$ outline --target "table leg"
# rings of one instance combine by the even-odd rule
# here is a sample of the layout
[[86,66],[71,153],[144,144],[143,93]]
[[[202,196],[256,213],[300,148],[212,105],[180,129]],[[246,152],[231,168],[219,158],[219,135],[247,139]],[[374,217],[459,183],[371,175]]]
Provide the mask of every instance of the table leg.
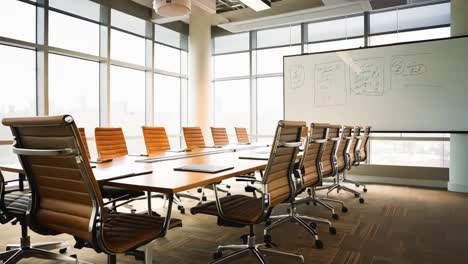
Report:
[[147,192],[147,201],[148,211],[148,215],[150,215],[151,217],[152,213],[152,203],[151,198],[152,200],[151,193],[152,192]]
[[[145,255],[145,264],[152,264],[153,262],[153,248],[154,240],[146,245],[144,249]],[[148,212],[148,215],[152,216],[152,207],[151,196],[151,192],[147,192],[147,203],[148,209],[147,207]]]

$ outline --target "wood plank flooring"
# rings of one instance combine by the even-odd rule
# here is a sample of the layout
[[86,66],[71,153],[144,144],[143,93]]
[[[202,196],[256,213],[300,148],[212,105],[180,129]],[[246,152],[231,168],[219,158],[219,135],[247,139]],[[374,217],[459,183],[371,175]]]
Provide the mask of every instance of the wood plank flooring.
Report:
[[[320,237],[324,244],[324,249],[315,249],[313,238],[298,225],[288,223],[273,231],[272,235],[279,249],[304,254],[306,264],[353,264],[368,263],[376,264],[399,263],[468,263],[468,195],[448,192],[444,190],[424,189],[408,187],[377,185],[368,185],[369,192],[364,195],[367,203],[361,204],[349,193],[334,194],[331,196],[345,200],[350,211],[346,214],[340,213],[341,219],[333,221],[339,234],[329,235],[327,226],[319,225],[318,229]],[[182,215],[174,211],[174,216],[183,220],[183,227],[169,232],[168,236],[157,241],[154,245],[155,263],[166,264],[209,263],[216,247],[221,244],[239,244],[239,236],[247,232],[247,228],[233,228],[217,227],[215,217],[199,215]],[[20,231],[19,226],[8,225],[0,226],[0,248],[9,243],[18,243]],[[98,254],[89,249],[81,250],[70,249],[70,253],[76,253],[82,263],[106,263],[105,254]],[[300,214],[324,217],[329,217],[329,212],[319,207],[302,205],[299,209]],[[62,235],[55,237],[47,237],[31,234],[33,242],[66,240],[73,244],[73,240],[70,236]],[[270,264],[291,263],[300,263],[293,259],[267,254]],[[118,263],[142,263],[129,256],[118,256]],[[228,263],[257,263],[254,258],[246,256]],[[35,259],[26,259],[19,263],[54,263],[54,262]],[[262,239],[262,226],[256,226],[258,239]],[[187,208],[196,205],[194,201],[184,200]],[[144,208],[146,201],[139,201],[135,207]],[[275,209],[276,214],[285,213],[285,207]],[[156,208],[162,204],[155,200]]]

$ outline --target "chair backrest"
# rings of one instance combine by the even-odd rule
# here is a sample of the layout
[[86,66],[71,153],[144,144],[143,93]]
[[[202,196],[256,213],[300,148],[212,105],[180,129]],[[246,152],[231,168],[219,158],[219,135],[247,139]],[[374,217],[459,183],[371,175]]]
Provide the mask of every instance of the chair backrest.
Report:
[[164,127],[152,127],[144,126],[142,127],[144,139],[148,155],[149,154],[150,154],[162,151],[170,150],[170,145],[168,137],[166,131]]
[[250,140],[248,134],[247,129],[242,127],[235,127],[235,129],[237,140],[239,144],[250,144]]
[[307,188],[314,186],[320,182],[320,166],[321,156],[324,149],[327,143],[328,127],[321,124],[311,123],[305,146],[304,147],[304,151],[298,167],[301,168],[302,182],[302,188],[297,191],[301,191]]
[[211,127],[211,132],[214,144],[222,146],[223,145],[228,145],[229,143],[229,139],[226,130],[226,128],[216,127]]
[[100,128],[95,128],[95,141],[99,159],[110,159],[124,156],[128,155],[128,151],[125,139],[122,128],[104,128],[98,127]]
[[86,137],[85,128],[78,128],[80,135],[80,137],[82,141],[85,151],[86,155],[87,155],[87,159],[91,159],[91,157],[90,153],[89,148]]
[[328,140],[323,152],[321,160],[322,173],[322,177],[328,177],[336,175],[336,165],[335,167],[337,149],[340,141],[340,136],[339,138],[341,126],[337,125],[327,124],[319,124],[322,125],[326,125],[328,129]]
[[348,150],[349,160],[349,164],[352,165],[356,162],[356,154],[358,151],[359,143],[360,139],[360,127],[359,127],[355,126],[357,127],[353,127],[352,138]]
[[361,142],[359,148],[359,156],[358,154],[359,160],[357,161],[362,162],[366,161],[368,156],[367,153],[369,138],[371,127],[369,126],[367,126],[363,128],[363,129],[361,137]]
[[263,177],[262,181],[267,187],[270,198],[270,207],[273,207],[294,197],[295,191],[295,181],[293,175],[293,171],[299,148],[302,144],[301,139],[302,133],[302,129],[306,126],[306,122],[292,121],[279,121],[274,138],[270,155]]
[[13,151],[17,154],[21,164],[27,174],[32,196],[32,202],[30,211],[28,215],[30,226],[35,232],[50,234],[66,233],[90,242],[92,238],[92,227],[99,209],[102,205],[102,198],[99,186],[95,179],[90,165],[85,156],[85,150],[78,130],[71,115],[60,116],[25,118],[3,118],[3,124],[10,127],[15,140]]
[[186,145],[187,148],[190,149],[204,147],[206,146],[202,131],[200,127],[183,127],[183,132]]
[[338,148],[336,156],[337,156],[337,169],[340,173],[347,168],[348,160],[348,150],[352,139],[352,135],[353,127],[349,126],[343,126],[341,130],[340,142]]

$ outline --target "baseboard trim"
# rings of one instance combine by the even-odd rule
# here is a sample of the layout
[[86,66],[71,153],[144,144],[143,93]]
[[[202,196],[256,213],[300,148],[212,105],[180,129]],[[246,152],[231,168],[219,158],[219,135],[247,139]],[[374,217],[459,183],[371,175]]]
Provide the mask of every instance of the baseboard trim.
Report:
[[[371,183],[386,184],[397,185],[408,186],[423,187],[447,189],[447,181],[436,180],[416,179],[400,178],[384,177],[380,176],[360,175],[347,175],[347,178],[360,182],[365,183]],[[464,186],[467,188],[466,190],[468,191],[468,186]]]

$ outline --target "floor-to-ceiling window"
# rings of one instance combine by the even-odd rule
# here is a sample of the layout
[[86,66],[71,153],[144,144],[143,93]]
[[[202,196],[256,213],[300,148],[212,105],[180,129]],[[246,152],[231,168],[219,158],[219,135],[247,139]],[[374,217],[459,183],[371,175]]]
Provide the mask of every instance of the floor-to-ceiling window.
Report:
[[[0,119],[5,117],[26,116],[32,116],[36,115],[36,59],[35,47],[36,29],[35,25],[36,8],[33,3],[20,2],[15,0],[2,0],[0,3],[0,38],[4,39],[3,43],[8,43],[8,45],[0,44]],[[9,146],[12,139],[11,133],[7,127],[0,126],[0,141],[4,142],[0,147],[0,162],[10,162],[16,159]]]
[[154,82],[154,122],[156,126],[164,126],[169,137],[171,146],[176,147],[180,147],[181,137],[181,127],[187,124],[187,114],[186,99],[188,92],[188,38],[181,34],[161,26],[155,25],[154,36],[155,34],[154,55],[155,67]]
[[75,1],[76,6],[72,7],[59,0],[50,0],[48,32],[49,41],[48,69],[49,73],[48,84],[49,115],[58,115],[69,114],[73,116],[77,125],[84,128],[88,137],[94,137],[94,128],[99,126],[99,49],[100,37],[99,14],[100,5],[89,1]]
[[[144,153],[144,144],[141,131],[142,125],[159,125],[167,127],[175,148],[180,142],[180,127],[187,123],[188,47],[188,35],[181,33],[151,23],[149,15],[141,10],[120,10],[121,6],[112,2],[108,6],[87,0],[51,0],[39,5],[35,0],[0,0],[0,7],[0,106],[0,117],[71,114],[74,118],[78,126],[86,129],[91,152],[95,156],[94,127],[105,126],[122,127],[131,153]],[[11,152],[11,134],[7,128],[0,126],[0,162],[14,161],[15,157]]]
[[292,26],[262,30],[255,33],[256,40],[254,44],[256,48],[252,54],[254,68],[253,73],[254,86],[256,91],[254,100],[256,107],[255,119],[256,131],[256,136],[259,141],[270,141],[275,130],[278,120],[283,119],[284,112],[283,105],[283,56],[301,54],[302,49],[301,44],[301,25]]
[[230,136],[234,135],[234,127],[244,127],[251,132],[251,116],[250,118],[251,108],[250,97],[251,91],[250,78],[251,72],[250,53],[250,38],[249,33],[241,33],[243,34],[233,35],[215,38],[213,44],[214,56],[212,61],[214,81],[213,83],[214,97],[214,122],[215,126],[226,127]]

